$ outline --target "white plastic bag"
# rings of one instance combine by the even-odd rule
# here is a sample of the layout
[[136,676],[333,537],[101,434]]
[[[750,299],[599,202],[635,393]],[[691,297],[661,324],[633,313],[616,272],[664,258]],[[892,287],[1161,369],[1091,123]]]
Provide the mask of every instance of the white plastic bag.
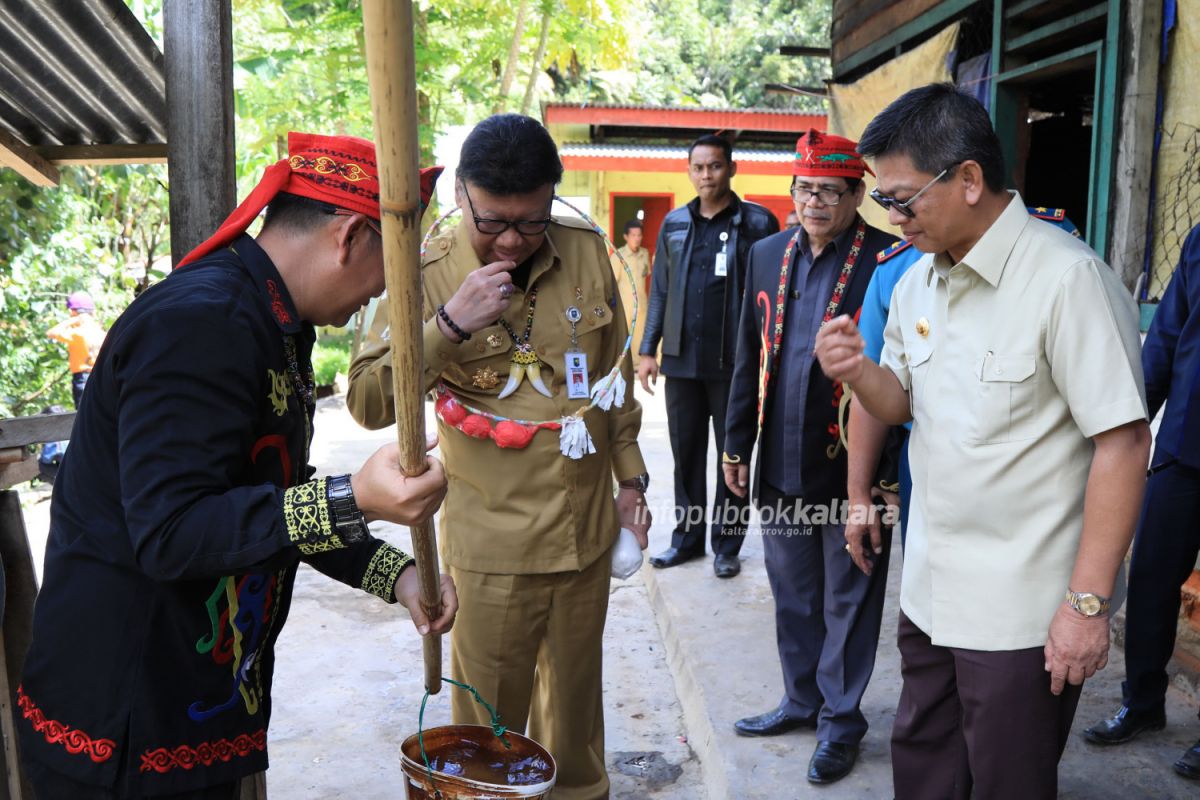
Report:
[[621,528],[618,538],[613,550],[612,565],[612,576],[623,580],[628,578],[638,571],[642,564],[643,558],[642,550],[635,534],[627,528]]

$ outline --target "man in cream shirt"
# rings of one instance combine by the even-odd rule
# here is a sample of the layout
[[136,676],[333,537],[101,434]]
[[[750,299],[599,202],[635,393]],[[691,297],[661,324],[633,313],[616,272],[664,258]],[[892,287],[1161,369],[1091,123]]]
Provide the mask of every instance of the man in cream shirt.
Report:
[[1057,767],[1084,680],[1106,664],[1109,642],[1107,610],[1115,575],[1131,539],[1144,484],[1149,445],[1135,306],[1114,272],[1085,244],[1028,214],[1019,195],[1004,190],[1004,159],[984,108],[944,83],[912,90],[891,104],[865,129],[858,151],[875,162],[879,186],[872,194],[909,241],[928,255],[912,267],[893,292],[881,368],[862,356],[863,342],[850,318],[835,319],[818,335],[816,352],[828,376],[849,382],[868,412],[891,425],[914,420],[910,457],[914,486],[903,572],[899,636],[904,684],[893,733],[892,756],[896,798],[1054,798],[1057,791]]

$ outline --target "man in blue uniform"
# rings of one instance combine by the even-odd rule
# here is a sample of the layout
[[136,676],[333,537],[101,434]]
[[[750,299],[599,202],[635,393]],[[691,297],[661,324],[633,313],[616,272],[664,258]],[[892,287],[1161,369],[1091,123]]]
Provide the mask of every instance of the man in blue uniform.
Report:
[[[316,478],[308,460],[315,404],[311,358],[315,325],[341,325],[384,285],[377,174],[372,143],[356,138],[291,134],[288,157],[268,169],[260,185],[209,240],[181,262],[182,268],[138,297],[114,325],[98,357],[55,486],[42,589],[36,604],[32,643],[17,692],[20,751],[38,798],[236,798],[241,777],[266,769],[274,644],[284,623],[299,562],[407,609],[422,636],[448,630],[458,606],[453,583],[443,575],[443,616],[431,622],[421,610],[411,557],[369,534],[366,523],[376,518],[407,525],[429,518],[445,496],[445,472],[432,457],[425,475],[409,479],[400,474],[396,445],[381,447],[356,474]],[[267,219],[257,239],[243,232],[265,206]]]
[[[1176,269],[1158,307],[1141,352],[1150,417],[1154,417],[1165,402],[1131,559],[1125,626],[1125,677],[1122,704],[1114,716],[1085,730],[1085,739],[1097,745],[1117,745],[1131,740],[1144,730],[1159,730],[1165,726],[1164,702],[1168,679],[1166,668],[1174,649],[1183,583],[1189,578],[1200,548],[1200,389],[1200,226],[1187,237]],[[1186,778],[1200,779],[1200,740],[1173,764],[1175,771]]]

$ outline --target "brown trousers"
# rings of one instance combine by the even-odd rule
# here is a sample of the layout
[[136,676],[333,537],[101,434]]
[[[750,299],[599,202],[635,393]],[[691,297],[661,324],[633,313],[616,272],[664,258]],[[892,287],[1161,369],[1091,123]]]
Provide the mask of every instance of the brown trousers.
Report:
[[[557,763],[556,800],[606,800],[610,783],[606,772],[602,696],[602,636],[607,612],[612,558],[608,552],[580,572],[517,575],[480,573],[450,567],[461,605],[451,634],[453,679],[475,686],[481,697],[494,705],[506,727],[524,733],[547,748]],[[453,721],[462,724],[489,724],[489,714],[468,692],[451,687]]]
[[895,800],[1011,800],[1053,800],[1057,795],[1057,769],[1071,726],[1082,687],[1068,685],[1059,697],[1050,692],[1050,675],[1045,671],[1043,648],[988,652],[937,646],[901,612],[897,639],[902,659],[903,684],[891,742]]

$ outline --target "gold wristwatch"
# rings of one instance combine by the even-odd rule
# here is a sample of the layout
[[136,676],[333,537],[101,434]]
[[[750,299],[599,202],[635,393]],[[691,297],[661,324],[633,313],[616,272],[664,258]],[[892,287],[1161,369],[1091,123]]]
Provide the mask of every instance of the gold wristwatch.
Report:
[[1110,600],[1090,592],[1076,592],[1068,590],[1065,598],[1067,603],[1080,614],[1087,617],[1096,617],[1107,613],[1110,605]]

